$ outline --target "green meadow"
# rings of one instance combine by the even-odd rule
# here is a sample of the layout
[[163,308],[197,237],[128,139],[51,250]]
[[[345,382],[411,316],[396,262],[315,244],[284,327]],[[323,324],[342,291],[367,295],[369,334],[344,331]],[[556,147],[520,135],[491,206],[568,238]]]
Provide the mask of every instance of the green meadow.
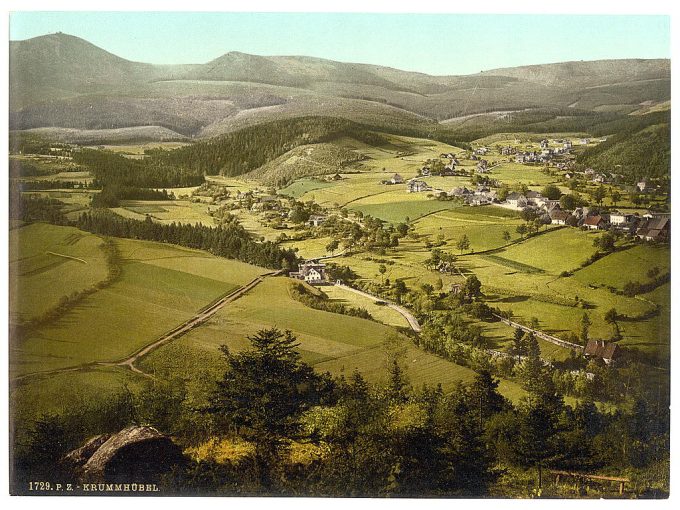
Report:
[[[11,348],[10,370],[12,377],[24,374],[73,367],[96,361],[114,361],[131,354],[190,317],[211,301],[249,281],[264,270],[250,265],[218,258],[199,251],[153,243],[129,240],[115,240],[122,258],[120,277],[111,284],[88,295],[54,320],[22,332],[20,338],[15,338]],[[50,227],[58,230],[64,227]]]
[[38,318],[58,305],[59,301],[63,298],[90,288],[106,279],[108,274],[103,240],[97,236],[68,227],[55,227],[51,225],[36,223],[13,229],[9,233],[10,253],[9,272],[12,301],[10,305],[10,322],[17,324]]
[[[263,328],[276,327],[282,330],[289,330],[298,338],[300,351],[304,360],[313,365],[316,370],[349,376],[355,369],[360,371],[369,381],[385,381],[388,350],[384,342],[391,337],[400,352],[411,383],[416,385],[441,383],[445,389],[452,389],[458,381],[470,381],[475,372],[417,349],[410,340],[396,334],[395,330],[378,322],[308,308],[291,298],[289,292],[290,280],[282,277],[268,279],[240,299],[227,305],[207,322],[174,342],[158,349],[142,360],[140,366],[157,374],[164,374],[193,379],[204,373],[219,374],[222,369],[218,347],[225,344],[230,350],[237,351],[247,348],[249,343],[246,337]],[[518,395],[523,392],[520,388],[508,382],[506,389]]]

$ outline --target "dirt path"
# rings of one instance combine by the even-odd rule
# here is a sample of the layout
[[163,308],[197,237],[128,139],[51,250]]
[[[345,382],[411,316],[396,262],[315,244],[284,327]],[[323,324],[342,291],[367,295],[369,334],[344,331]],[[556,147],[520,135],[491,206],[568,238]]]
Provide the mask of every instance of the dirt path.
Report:
[[388,307],[393,309],[402,315],[408,322],[412,330],[417,333],[421,333],[421,327],[413,314],[405,308],[401,306],[379,297],[377,297],[368,293],[348,286],[343,284],[336,283],[335,286],[355,293],[376,301],[384,301]]
[[153,377],[136,367],[135,363],[140,359],[160,347],[176,339],[205,322],[227,304],[237,300],[260,283],[267,277],[279,275],[280,271],[260,275],[245,285],[238,288],[210,304],[192,317],[163,335],[152,343],[145,346],[126,358],[120,360],[107,362],[92,362],[72,367],[26,374],[12,379],[12,383],[20,382],[28,378],[45,376],[91,369],[99,367],[112,367],[119,366],[127,368],[140,375],[150,378]]

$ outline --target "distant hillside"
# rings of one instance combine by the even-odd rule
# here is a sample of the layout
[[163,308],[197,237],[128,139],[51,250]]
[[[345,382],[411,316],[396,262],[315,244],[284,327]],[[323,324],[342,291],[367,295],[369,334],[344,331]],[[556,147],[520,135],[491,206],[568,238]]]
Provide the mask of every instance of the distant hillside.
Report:
[[210,137],[251,125],[278,119],[314,115],[330,115],[371,125],[425,128],[435,123],[481,113],[569,108],[583,112],[626,113],[639,109],[641,104],[652,106],[670,99],[670,62],[666,60],[616,60],[589,62],[572,62],[494,70],[467,76],[433,76],[374,65],[345,63],[303,56],[261,56],[230,52],[206,64],[163,66],[132,62],[116,56],[81,39],[62,33],[10,43],[10,125],[12,129],[55,127],[78,129],[113,129],[155,125],[192,137]]
[[140,126],[127,128],[91,130],[85,130],[65,128],[37,128],[28,130],[24,133],[37,135],[44,139],[67,143],[83,144],[122,143],[136,143],[150,141],[182,141],[187,139],[185,137],[169,129],[157,126]]
[[[364,126],[342,119],[327,117],[301,117],[293,119],[279,120],[245,128],[210,140],[198,142],[172,151],[158,150],[149,151],[152,160],[158,164],[165,164],[184,169],[191,172],[212,175],[220,174],[230,176],[242,175],[252,171],[299,147],[328,142],[344,137],[351,137],[369,144],[376,145],[384,142],[381,136],[370,131]],[[343,151],[339,150],[332,155],[345,159],[350,156]],[[302,158],[302,151],[291,154]]]
[[619,173],[627,177],[631,182],[650,177],[669,177],[671,168],[670,119],[670,112],[660,112],[639,117],[637,123],[613,136],[606,141],[586,150],[578,159],[579,163],[601,171]]
[[331,175],[341,171],[346,165],[366,158],[359,153],[333,144],[323,143],[299,146],[247,174],[246,177],[256,179],[270,186],[282,187],[294,180],[302,177],[324,175]]

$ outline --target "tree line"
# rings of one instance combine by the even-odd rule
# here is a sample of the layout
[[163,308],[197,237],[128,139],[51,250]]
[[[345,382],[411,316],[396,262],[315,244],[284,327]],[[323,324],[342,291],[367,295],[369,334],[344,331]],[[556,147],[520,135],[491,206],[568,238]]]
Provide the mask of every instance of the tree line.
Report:
[[282,249],[272,241],[260,242],[253,240],[251,235],[235,220],[225,222],[216,227],[176,223],[162,224],[152,221],[149,216],[143,221],[122,217],[105,210],[82,213],[73,225],[79,229],[101,235],[164,242],[206,251],[218,256],[237,260],[264,267],[276,269],[290,269],[296,266],[298,259],[292,250]]

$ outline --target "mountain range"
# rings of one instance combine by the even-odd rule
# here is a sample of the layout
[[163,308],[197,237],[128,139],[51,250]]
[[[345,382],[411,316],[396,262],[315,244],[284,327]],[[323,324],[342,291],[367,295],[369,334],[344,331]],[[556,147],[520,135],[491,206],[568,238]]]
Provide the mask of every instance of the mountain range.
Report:
[[374,125],[413,126],[444,126],[453,129],[537,111],[559,119],[567,111],[624,115],[670,101],[670,61],[666,59],[635,59],[568,62],[490,70],[471,75],[435,76],[374,65],[346,63],[304,56],[260,56],[231,51],[205,64],[179,65],[158,65],[128,61],[77,37],[58,33],[10,43],[10,128],[14,130],[46,130],[64,138],[83,136],[82,132],[101,132],[113,139],[117,136],[159,139],[206,138],[265,121],[304,115],[334,116]]

